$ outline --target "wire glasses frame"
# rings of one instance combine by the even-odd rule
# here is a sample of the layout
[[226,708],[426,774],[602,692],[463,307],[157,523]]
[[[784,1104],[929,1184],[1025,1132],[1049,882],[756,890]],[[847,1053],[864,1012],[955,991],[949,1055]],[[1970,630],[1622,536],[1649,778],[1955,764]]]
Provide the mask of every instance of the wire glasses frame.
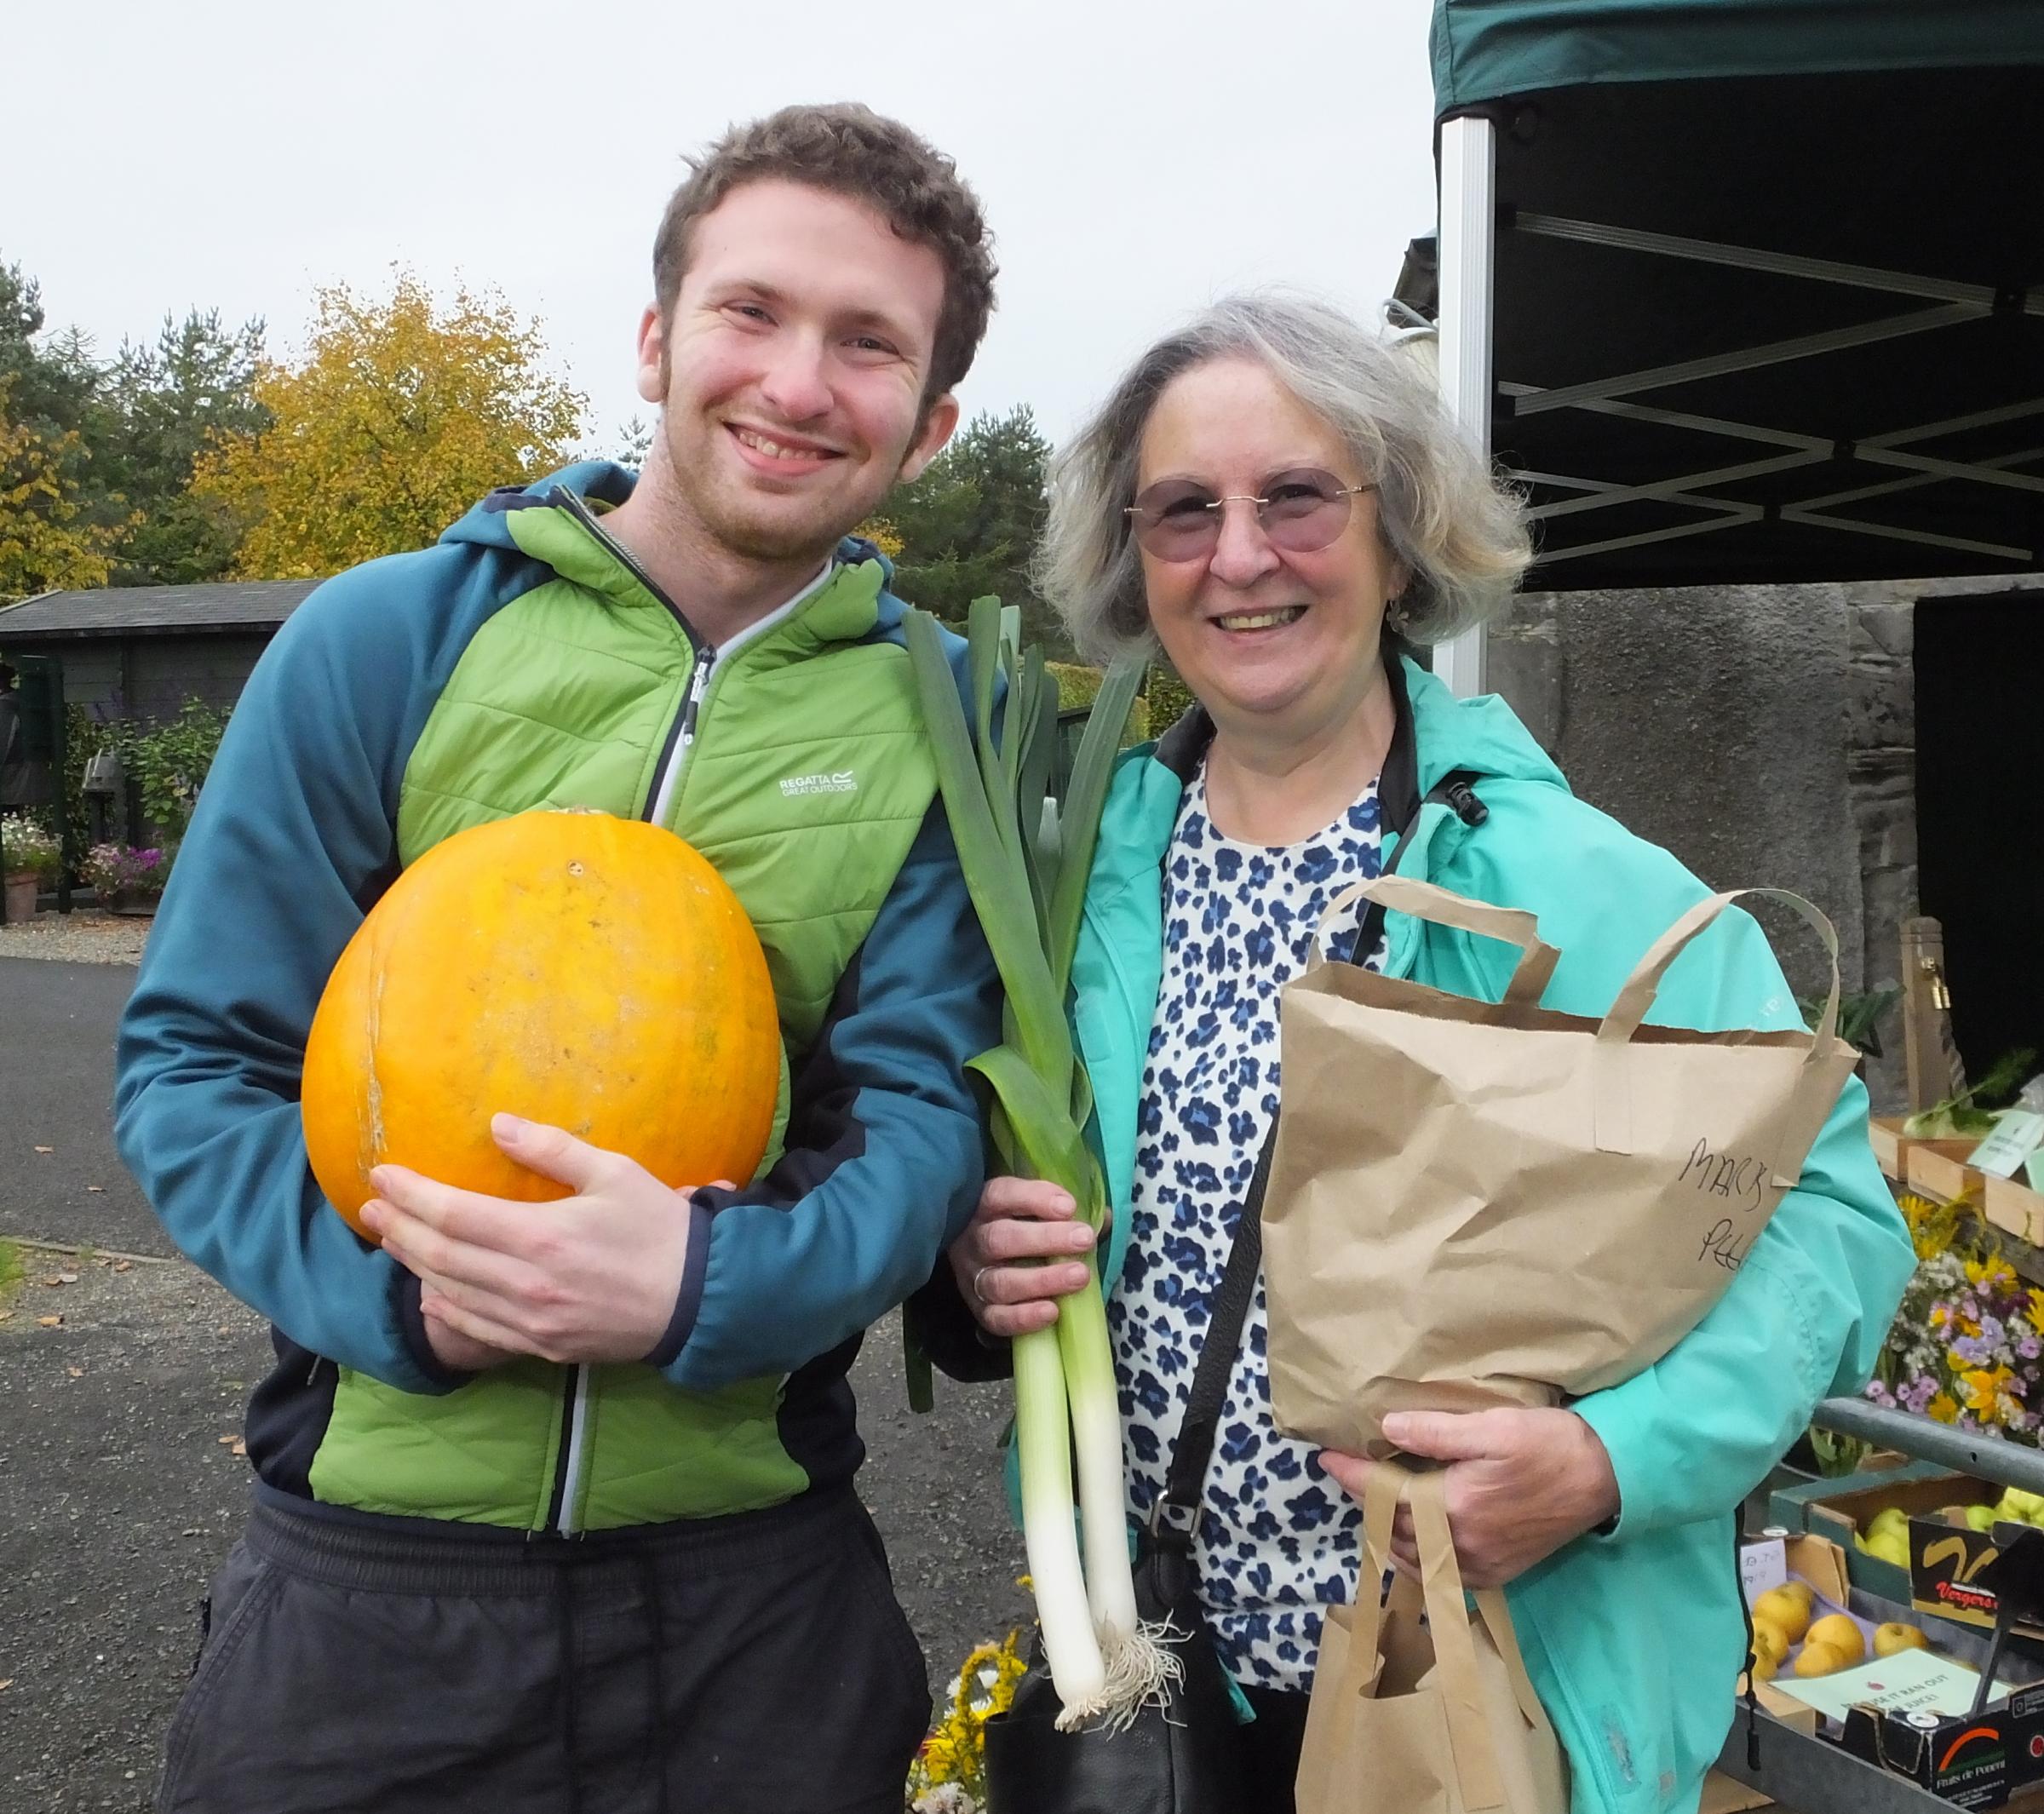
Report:
[[1298,554],[1314,551],[1330,544],[1346,526],[1354,495],[1378,491],[1375,482],[1345,487],[1335,474],[1316,468],[1278,473],[1265,482],[1264,495],[1235,494],[1217,497],[1190,480],[1168,479],[1149,487],[1124,511],[1138,543],[1156,558],[1170,562],[1186,561],[1209,555],[1219,542],[1225,505],[1233,501],[1253,504],[1261,531],[1277,548]]

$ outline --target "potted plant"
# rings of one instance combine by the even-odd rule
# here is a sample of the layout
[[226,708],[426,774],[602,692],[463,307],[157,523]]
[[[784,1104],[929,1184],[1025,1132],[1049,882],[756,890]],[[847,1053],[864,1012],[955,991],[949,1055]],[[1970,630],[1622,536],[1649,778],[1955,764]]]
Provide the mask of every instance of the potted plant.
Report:
[[171,867],[172,852],[156,847],[137,848],[118,843],[105,843],[93,847],[81,869],[82,879],[94,889],[101,907],[118,915],[153,915]]
[[10,923],[25,922],[35,918],[38,893],[45,887],[56,886],[64,863],[59,838],[24,814],[9,815],[0,828],[0,859],[3,859],[7,921]]

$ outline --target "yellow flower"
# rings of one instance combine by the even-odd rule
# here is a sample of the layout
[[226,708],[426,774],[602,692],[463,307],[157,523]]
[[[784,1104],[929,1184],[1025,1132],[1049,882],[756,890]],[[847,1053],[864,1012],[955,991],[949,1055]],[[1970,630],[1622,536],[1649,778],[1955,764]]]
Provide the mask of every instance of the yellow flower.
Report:
[[1968,1408],[1978,1416],[1994,1419],[2004,1389],[2013,1379],[2012,1372],[2005,1366],[1997,1366],[1991,1371],[1977,1369],[1962,1374],[1961,1382],[1966,1392]]
[[1930,1402],[1926,1408],[1926,1413],[1932,1420],[1945,1423],[1955,1423],[1959,1412],[1959,1406],[1947,1393],[1939,1392]]
[[2028,1319],[2034,1329],[2044,1333],[2044,1291],[2032,1287],[2028,1293]]
[[1983,1259],[1964,1261],[1964,1270],[1969,1283],[1976,1288],[1985,1287],[1990,1289],[2012,1284],[2016,1279],[2013,1269],[1998,1254],[1991,1254]]
[[984,1727],[987,1719],[1008,1709],[1017,1685],[1028,1666],[1020,1649],[1020,1632],[1011,1630],[1001,1644],[982,1644],[968,1654],[952,1681],[947,1712],[924,1742],[910,1772],[910,1788],[916,1793],[953,1784],[976,1798],[984,1795]]

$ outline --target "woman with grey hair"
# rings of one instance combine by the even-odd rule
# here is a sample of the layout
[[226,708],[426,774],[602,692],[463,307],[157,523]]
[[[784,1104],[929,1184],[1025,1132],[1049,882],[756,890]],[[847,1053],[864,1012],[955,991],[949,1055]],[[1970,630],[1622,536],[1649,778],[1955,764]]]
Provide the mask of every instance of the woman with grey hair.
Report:
[[[1455,433],[1425,362],[1323,305],[1254,296],[1222,301],[1143,355],[1056,467],[1043,565],[1047,589],[1087,652],[1161,651],[1195,695],[1196,709],[1117,769],[1088,890],[1073,1003],[1113,1211],[1104,1262],[1134,1513],[1154,1529],[1208,1323],[1282,1094],[1277,997],[1321,929],[1336,956],[1476,998],[1501,999],[1517,950],[1402,916],[1329,906],[1387,864],[1463,895],[1530,910],[1563,956],[1543,1000],[1550,1008],[1600,1017],[1651,941],[1708,891],[1672,858],[1582,803],[1499,698],[1455,699],[1410,653],[1501,612],[1530,555],[1521,508]],[[1407,1453],[1445,1463],[1449,1516],[1465,1584],[1506,1587],[1529,1669],[1570,1760],[1576,1811],[1689,1808],[1727,1730],[1745,1645],[1731,1517],[1824,1396],[1864,1382],[1914,1258],[1867,1144],[1865,1092],[1854,1082],[1744,1266],[1711,1315],[1658,1364],[1566,1408],[1389,1416],[1385,1434]],[[1288,1810],[1324,1606],[1355,1598],[1365,1462],[1288,1438],[1272,1421],[1261,1277],[1256,1280],[1188,1530],[1201,1609],[1218,1654],[1257,1716],[1239,1732],[1263,1805]],[[949,1370],[983,1377],[1007,1338],[1054,1322],[1059,1296],[1084,1287],[1091,1236],[1054,1185],[997,1178],[916,1310],[926,1340]],[[1728,912],[1668,971],[1654,1018],[1704,1028],[1800,1026],[1792,996],[1755,924]],[[1417,1566],[1409,1520],[1401,1513],[1393,1560]]]

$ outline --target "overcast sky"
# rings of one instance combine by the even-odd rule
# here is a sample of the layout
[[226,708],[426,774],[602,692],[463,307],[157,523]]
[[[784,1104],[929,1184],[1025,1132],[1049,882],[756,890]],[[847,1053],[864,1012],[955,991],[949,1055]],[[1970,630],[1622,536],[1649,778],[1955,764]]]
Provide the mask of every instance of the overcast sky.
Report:
[[444,293],[457,280],[498,288],[521,313],[539,316],[556,365],[590,399],[589,443],[606,451],[634,410],[632,337],[650,290],[651,237],[681,159],[726,125],[790,101],[856,99],[904,119],[953,156],[986,205],[1002,262],[998,313],[962,395],[967,411],[1029,402],[1054,439],[1066,434],[1146,340],[1211,296],[1246,283],[1295,282],[1368,313],[1392,284],[1406,241],[1433,221],[1427,0],[1308,0],[1305,5],[1149,0],[867,0],[528,5],[520,0],[357,0],[347,6],[76,0],[11,9],[5,32],[12,177],[0,202],[0,256],[39,278],[52,326],[77,324],[106,353],[195,306],[267,319],[273,352],[301,343],[313,285],[338,280],[382,291],[396,261]]

